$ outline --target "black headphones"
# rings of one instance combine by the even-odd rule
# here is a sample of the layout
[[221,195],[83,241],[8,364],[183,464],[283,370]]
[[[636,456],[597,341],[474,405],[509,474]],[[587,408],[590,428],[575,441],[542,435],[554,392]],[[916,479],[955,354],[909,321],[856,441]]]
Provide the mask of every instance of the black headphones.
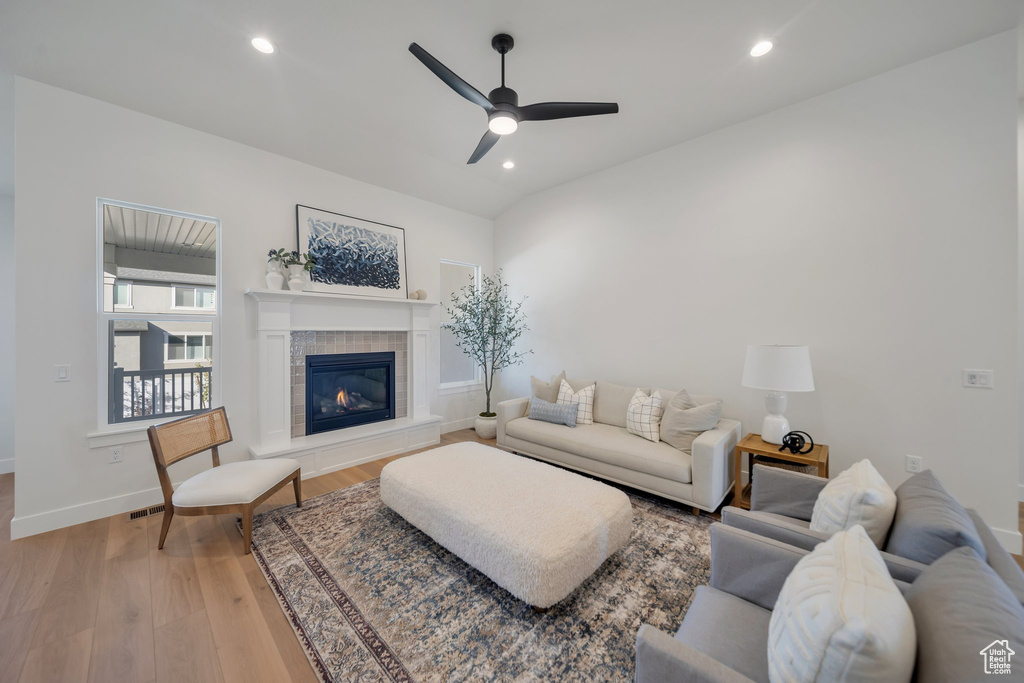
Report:
[[[788,450],[794,454],[806,454],[811,452],[814,447],[814,443],[813,439],[808,433],[801,431],[791,431],[784,436],[779,451]],[[805,451],[804,446],[809,442]]]

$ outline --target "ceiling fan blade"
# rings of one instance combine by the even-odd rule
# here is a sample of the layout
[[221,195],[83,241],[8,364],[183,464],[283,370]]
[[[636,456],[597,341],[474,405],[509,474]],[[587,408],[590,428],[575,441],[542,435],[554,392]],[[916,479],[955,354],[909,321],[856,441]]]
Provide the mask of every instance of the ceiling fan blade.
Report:
[[521,121],[535,121],[618,113],[619,108],[617,103],[558,102],[544,102],[518,107],[517,113]]
[[486,97],[443,64],[414,42],[410,44],[409,51],[416,57],[429,69],[456,92],[468,100],[482,107],[489,112],[493,109],[493,105]]
[[494,146],[501,136],[493,132],[488,129],[481,139],[476,148],[467,162],[467,164],[475,164]]

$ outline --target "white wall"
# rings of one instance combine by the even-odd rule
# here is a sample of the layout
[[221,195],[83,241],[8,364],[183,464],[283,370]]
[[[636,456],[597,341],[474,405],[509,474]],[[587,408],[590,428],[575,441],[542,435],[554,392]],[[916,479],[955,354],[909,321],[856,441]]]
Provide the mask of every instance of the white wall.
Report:
[[[1017,162],[1018,226],[1018,384],[1018,446],[1020,450],[1019,470],[1020,482],[1018,489],[1018,500],[1024,503],[1024,99],[1020,99],[1018,106]],[[1024,26],[1020,28],[1021,38],[1018,49],[1024,49]]]
[[[97,430],[96,269],[96,198],[103,197],[216,217],[223,223],[222,374],[224,388],[219,399],[227,406],[236,438],[222,457],[227,461],[243,459],[255,428],[255,309],[242,290],[263,285],[265,254],[272,247],[295,245],[295,204],[300,203],[405,227],[410,287],[426,289],[436,301],[439,286],[439,263],[442,258],[478,263],[489,270],[492,262],[492,223],[486,220],[366,184],[249,147],[22,78],[16,80],[17,168],[16,253],[21,263],[30,263],[44,252],[47,262],[17,284],[16,338],[19,350],[17,375],[16,502],[12,533],[15,537],[124,511],[160,500],[152,458],[144,441],[127,445],[123,464],[107,465],[107,448],[88,449],[85,435]],[[462,401],[436,396],[438,354],[435,344],[431,377],[433,410],[449,422],[469,416]],[[52,383],[53,365],[71,363],[73,381],[64,385]],[[61,408],[59,418],[39,410]]]
[[[739,385],[746,344],[807,344],[811,348],[817,391],[790,396],[790,423],[831,446],[833,474],[868,456],[894,486],[906,478],[904,455],[919,454],[961,501],[979,510],[1009,548],[1020,551],[1016,503],[1018,478],[1016,132],[1015,34],[1008,33],[954,50],[530,197],[495,222],[495,265],[503,268],[513,290],[530,295],[526,307],[531,332],[525,343],[537,353],[526,366],[501,373],[503,396],[527,394],[529,373],[546,376],[564,369],[572,375],[718,394],[725,399],[724,415],[742,420],[747,431],[759,431],[764,413],[762,395]],[[994,390],[961,388],[962,368],[992,368],[996,374]]]

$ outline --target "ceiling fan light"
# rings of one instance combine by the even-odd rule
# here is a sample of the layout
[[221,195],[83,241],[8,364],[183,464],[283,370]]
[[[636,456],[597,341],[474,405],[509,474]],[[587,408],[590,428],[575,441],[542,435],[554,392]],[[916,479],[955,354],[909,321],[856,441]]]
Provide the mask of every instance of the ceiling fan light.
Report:
[[498,111],[491,114],[489,118],[488,127],[494,133],[500,135],[505,135],[510,134],[516,131],[518,126],[518,122],[514,116],[507,112]]

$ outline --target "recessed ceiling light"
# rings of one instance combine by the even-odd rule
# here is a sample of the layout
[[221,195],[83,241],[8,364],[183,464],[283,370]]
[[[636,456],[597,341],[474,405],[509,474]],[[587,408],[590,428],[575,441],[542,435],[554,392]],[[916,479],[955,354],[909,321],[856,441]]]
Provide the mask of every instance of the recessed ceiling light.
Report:
[[772,41],[766,40],[759,42],[752,47],[749,54],[754,57],[759,57],[764,55],[771,51],[773,47]]
[[508,161],[503,162],[502,166],[506,169],[511,169],[515,167],[515,163],[510,160],[506,160]]
[[275,52],[275,45],[268,39],[262,36],[259,36],[252,38],[251,43],[255,49],[264,54],[271,54]]

